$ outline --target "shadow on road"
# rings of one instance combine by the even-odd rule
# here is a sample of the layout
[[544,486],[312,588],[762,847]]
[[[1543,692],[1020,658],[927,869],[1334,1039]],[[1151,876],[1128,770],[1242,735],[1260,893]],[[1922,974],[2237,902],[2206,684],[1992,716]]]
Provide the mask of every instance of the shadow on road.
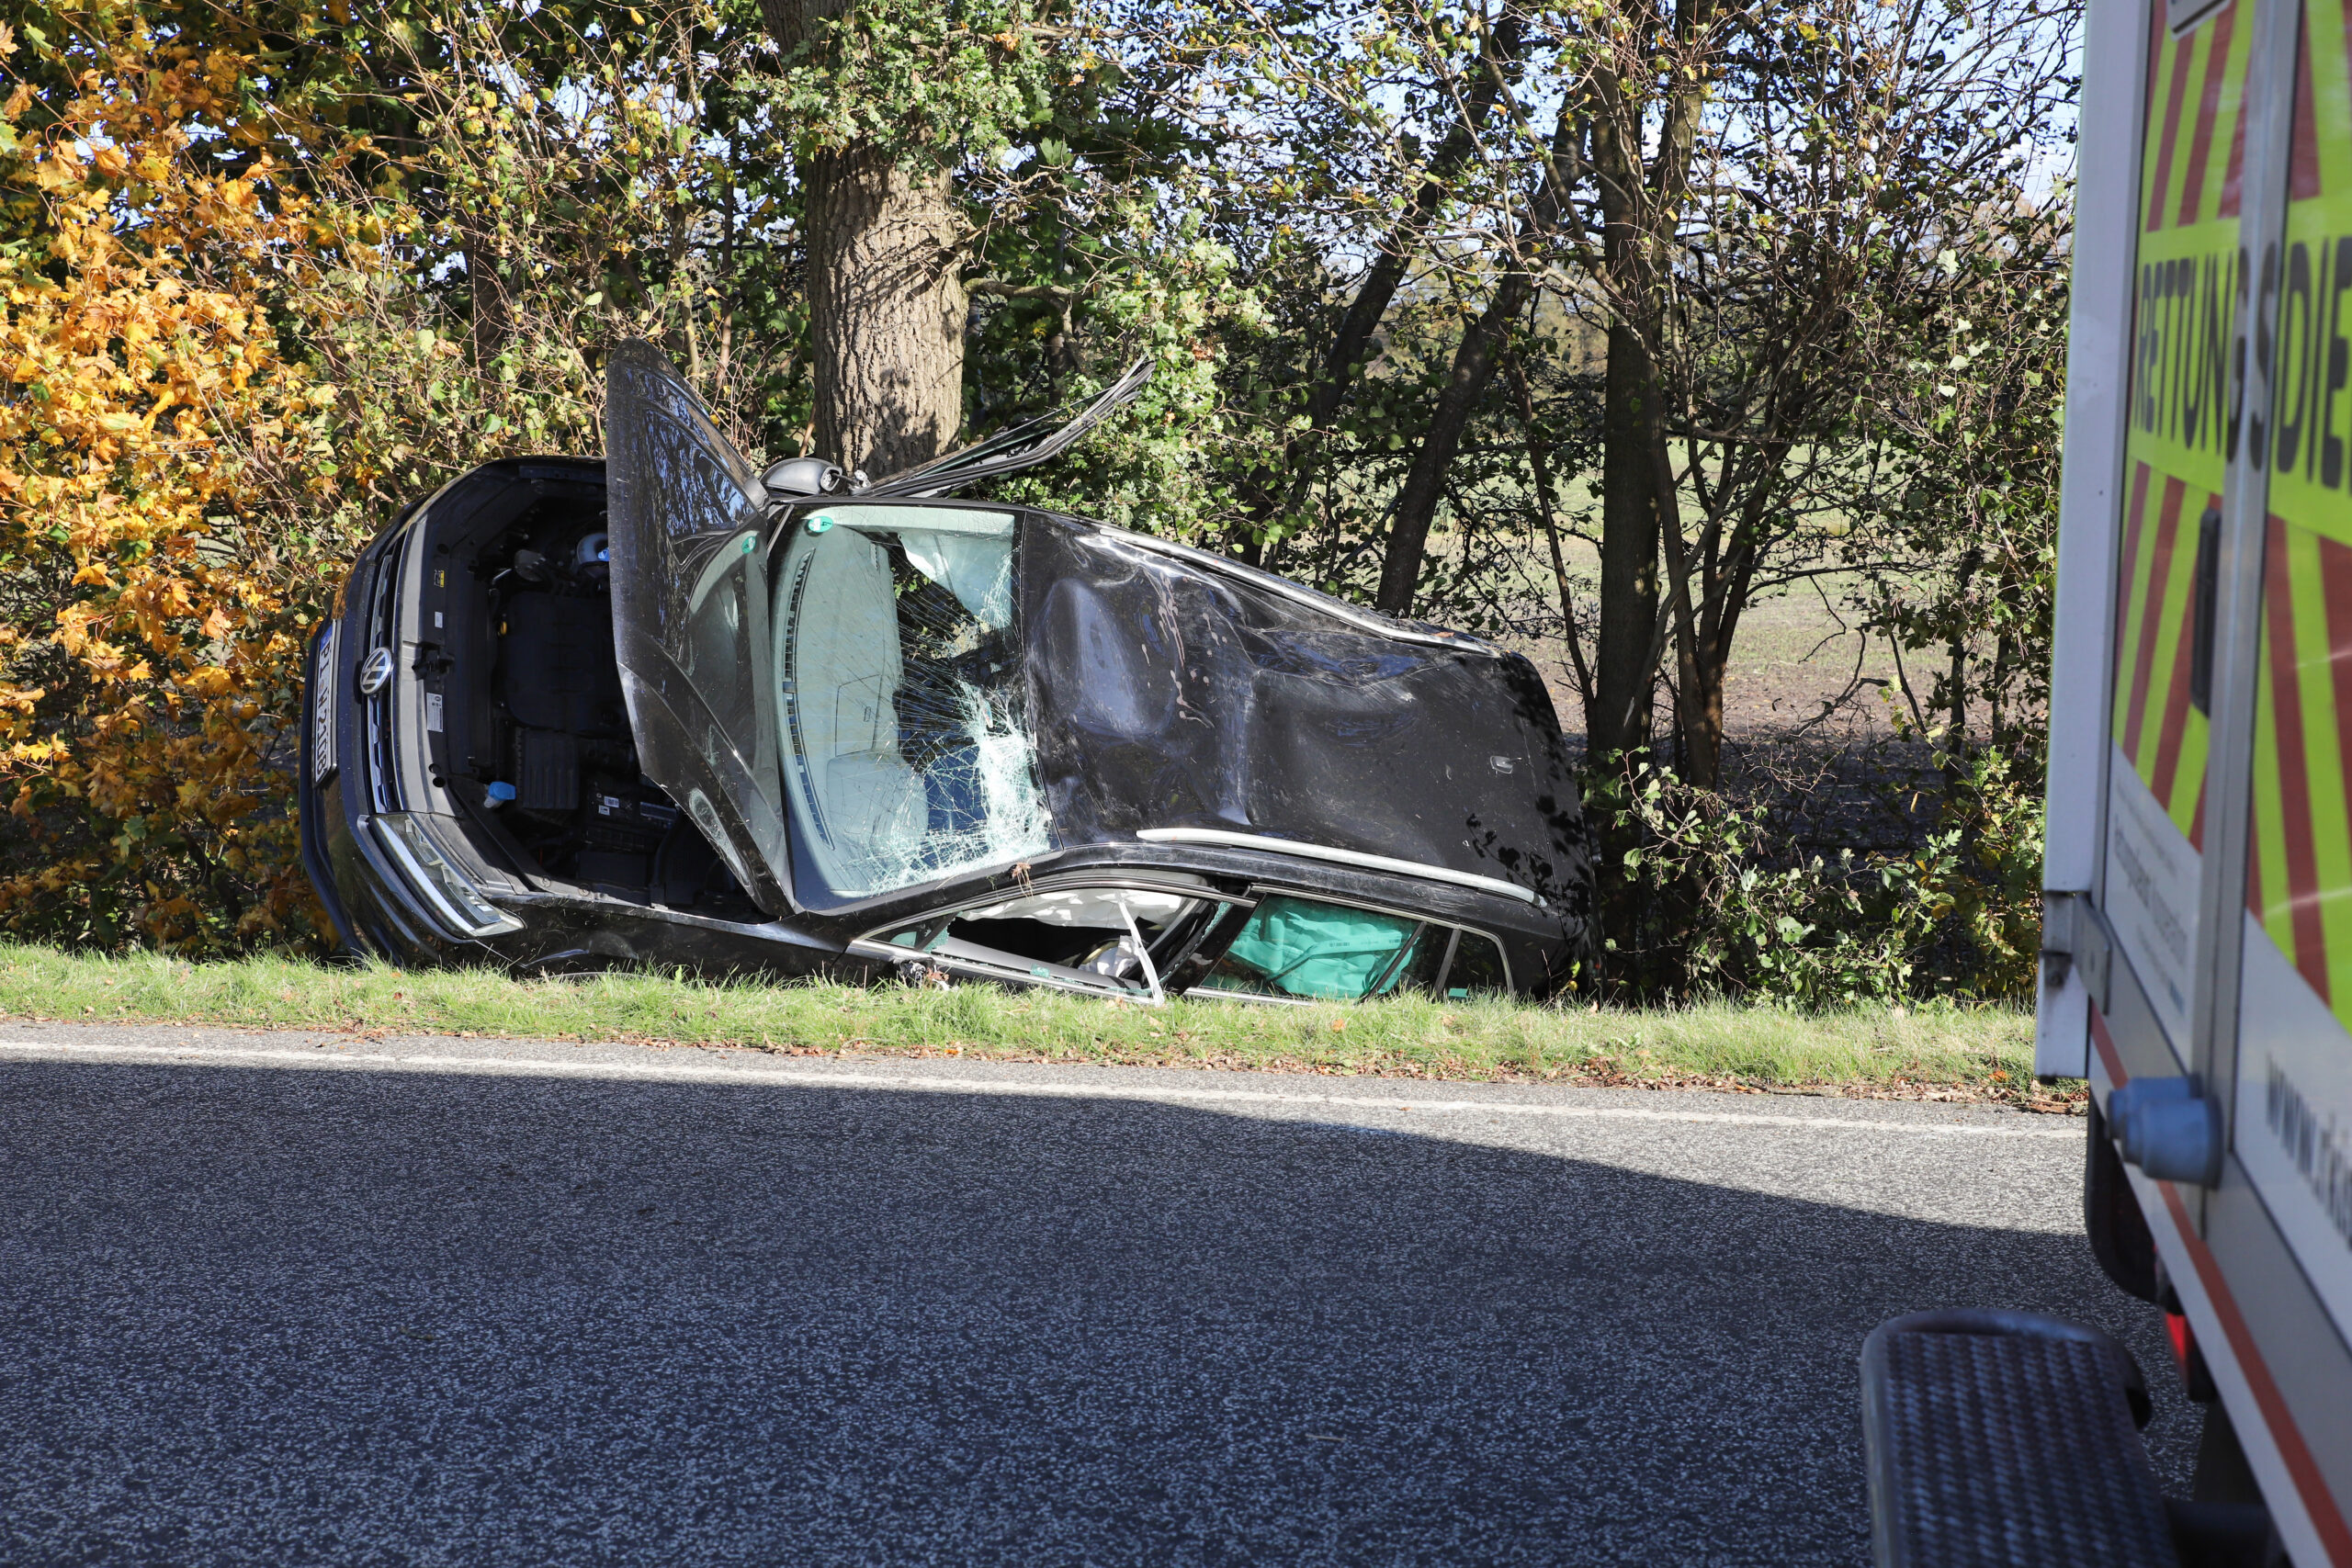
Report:
[[2041,1306],[2130,1332],[2149,1359],[2142,1312],[2099,1280],[2080,1238],[1918,1223],[1500,1148],[1133,1102],[463,1077],[26,1064],[0,1071],[0,1558],[9,1562],[1259,1563],[1262,1562],[1855,1563],[1868,1559],[1852,1369],[1864,1334],[1884,1316],[1930,1305]]

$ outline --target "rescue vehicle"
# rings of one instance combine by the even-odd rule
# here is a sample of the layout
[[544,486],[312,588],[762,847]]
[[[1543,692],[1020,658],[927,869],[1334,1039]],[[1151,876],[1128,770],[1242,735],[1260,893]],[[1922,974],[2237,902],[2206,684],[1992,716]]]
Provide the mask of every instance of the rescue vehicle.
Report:
[[2038,1002],[2037,1071],[2090,1079],[2084,1201],[2093,1251],[2115,1283],[2167,1314],[2178,1375],[2206,1412],[2194,1480],[2165,1495],[2133,1427],[2148,1405],[2128,1352],[2099,1332],[2031,1314],[1978,1311],[1919,1314],[1881,1325],[1863,1352],[1863,1401],[1876,1557],[1881,1563],[2352,1564],[2352,19],[2343,0],[2088,0],[2048,778],[2044,953]]

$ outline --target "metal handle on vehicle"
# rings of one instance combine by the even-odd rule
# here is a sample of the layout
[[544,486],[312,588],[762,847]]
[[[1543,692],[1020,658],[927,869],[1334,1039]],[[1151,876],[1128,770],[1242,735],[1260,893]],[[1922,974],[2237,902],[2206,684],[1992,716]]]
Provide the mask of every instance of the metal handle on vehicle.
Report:
[[2215,647],[2222,514],[2218,508],[2208,507],[2199,517],[2194,585],[2190,686],[2190,702],[2197,711],[2210,716]]

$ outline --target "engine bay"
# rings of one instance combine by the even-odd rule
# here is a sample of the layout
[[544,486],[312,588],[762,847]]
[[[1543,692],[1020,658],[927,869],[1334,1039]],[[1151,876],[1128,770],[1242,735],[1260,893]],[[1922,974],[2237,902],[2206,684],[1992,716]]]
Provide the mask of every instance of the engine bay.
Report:
[[426,660],[428,739],[436,772],[494,851],[532,876],[581,886],[605,896],[735,919],[763,919],[699,829],[641,769],[616,662],[604,487],[593,471],[558,479],[527,468],[432,532],[420,629],[439,643]]

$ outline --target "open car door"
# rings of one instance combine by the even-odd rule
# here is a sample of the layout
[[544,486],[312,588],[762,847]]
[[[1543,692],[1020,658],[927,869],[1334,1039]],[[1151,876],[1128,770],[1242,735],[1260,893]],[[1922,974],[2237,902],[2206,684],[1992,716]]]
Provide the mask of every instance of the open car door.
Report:
[[789,911],[787,843],[772,705],[761,701],[768,641],[761,527],[766,502],[756,473],[712,423],[695,393],[652,344],[629,340],[612,350],[607,371],[606,424],[612,594],[617,659],[641,767],[691,817],[753,899],[774,915]]

